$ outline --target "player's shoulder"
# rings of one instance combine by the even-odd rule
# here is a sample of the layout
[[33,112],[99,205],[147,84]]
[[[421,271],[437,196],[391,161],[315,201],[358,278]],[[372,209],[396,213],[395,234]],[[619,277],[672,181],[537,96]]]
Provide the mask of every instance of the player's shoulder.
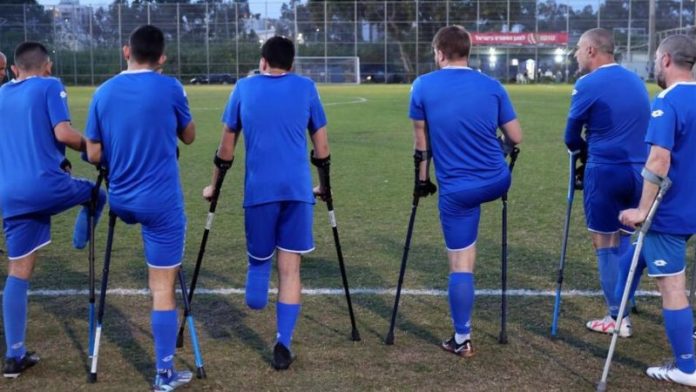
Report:
[[661,92],[656,96],[656,100],[660,99],[668,101],[681,101],[683,95],[689,95],[693,96],[696,91],[696,82],[679,82],[675,83],[666,89]]
[[297,84],[298,86],[302,86],[306,88],[314,88],[315,86],[315,82],[310,78],[306,76],[295,74],[297,73],[289,73],[284,76],[291,79],[293,83]]

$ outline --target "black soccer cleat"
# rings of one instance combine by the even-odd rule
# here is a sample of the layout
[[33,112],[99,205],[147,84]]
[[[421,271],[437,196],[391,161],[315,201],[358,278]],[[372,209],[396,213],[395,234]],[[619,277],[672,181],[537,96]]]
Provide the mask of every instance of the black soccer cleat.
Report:
[[35,352],[27,352],[21,359],[13,358],[6,358],[4,364],[4,369],[3,373],[5,378],[16,378],[23,372],[38,363],[40,359]]
[[284,370],[288,369],[290,365],[294,360],[295,358],[289,349],[279,342],[277,342],[274,347],[273,352],[272,366],[277,370]]
[[442,342],[440,346],[443,350],[447,351],[459,356],[464,357],[471,357],[474,355],[474,351],[471,340],[466,340],[461,344],[456,343],[454,335],[452,337]]

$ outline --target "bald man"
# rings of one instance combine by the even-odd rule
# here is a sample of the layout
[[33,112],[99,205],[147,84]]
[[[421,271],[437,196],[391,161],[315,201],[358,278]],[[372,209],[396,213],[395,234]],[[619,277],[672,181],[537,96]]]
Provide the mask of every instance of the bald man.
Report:
[[7,63],[7,59],[4,53],[0,52],[0,83],[1,85],[4,81],[6,76]]
[[[604,29],[597,28],[586,31],[578,42],[575,53],[580,72],[584,74],[576,83],[572,95],[565,134],[565,142],[569,150],[578,152],[582,163],[577,172],[584,191],[583,197],[586,222],[597,256],[601,286],[608,306],[608,313],[605,317],[587,322],[586,327],[594,332],[607,333],[613,332],[633,252],[633,247],[627,234],[632,232],[632,228],[621,225],[618,215],[621,210],[637,206],[640,196],[642,181],[640,173],[646,158],[646,150],[643,140],[645,136],[650,115],[649,97],[644,83],[637,75],[618,65],[614,58],[614,45],[612,33]],[[618,335],[629,338],[632,334],[631,319],[625,317]],[[639,279],[635,279],[634,292]],[[637,276],[641,275],[642,269],[637,272]]]
[[626,225],[634,227],[644,221],[655,198],[660,184],[668,176],[674,184],[665,195],[644,238],[643,251],[649,276],[655,277],[662,297],[662,311],[666,333],[673,352],[673,360],[668,365],[651,367],[646,370],[648,377],[663,381],[669,381],[689,386],[696,386],[696,362],[694,358],[694,343],[691,336],[694,324],[693,313],[686,296],[685,259],[687,241],[696,231],[696,184],[693,180],[693,174],[696,170],[696,137],[696,81],[692,72],[696,59],[696,43],[686,35],[675,35],[664,39],[656,51],[655,60],[655,74],[658,85],[664,89],[653,101],[649,126],[645,140],[650,149],[644,171],[645,180],[638,208],[621,212],[620,219]]

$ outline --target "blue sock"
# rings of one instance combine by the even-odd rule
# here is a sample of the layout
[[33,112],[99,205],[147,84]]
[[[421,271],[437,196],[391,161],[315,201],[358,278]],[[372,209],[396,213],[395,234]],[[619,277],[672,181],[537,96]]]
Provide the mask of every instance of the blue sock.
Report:
[[177,333],[177,310],[160,311],[154,310],[151,313],[151,323],[154,341],[156,362],[156,367],[158,372],[164,372],[173,369],[173,358],[175,353],[175,349]]
[[467,334],[471,333],[471,325],[470,321],[474,303],[475,291],[473,273],[450,273],[449,278],[449,284],[448,288],[450,309],[455,331],[458,334]]
[[250,308],[258,310],[263,309],[267,305],[268,299],[269,284],[270,280],[272,265],[272,258],[262,261],[249,257],[247,278],[245,292],[246,303]]
[[277,305],[277,340],[287,348],[290,349],[293,332],[301,309],[301,304],[289,304],[278,302]]
[[690,374],[696,372],[696,362],[694,358],[694,343],[692,335],[694,323],[692,309],[688,307],[678,310],[663,309],[663,315],[665,326],[666,334],[671,344],[677,367],[682,371]]
[[[630,243],[630,237],[626,236],[622,236],[622,240],[619,249],[619,274],[616,286],[616,292],[615,294],[619,301],[621,300],[630,269],[635,247],[636,246]],[[629,294],[629,305],[633,300],[637,289],[639,285],[642,274],[646,266],[645,260],[641,254],[638,261]],[[630,306],[627,306],[624,316],[628,315],[629,313]]]
[[[88,226],[89,210],[88,206],[83,206],[77,216],[75,222],[73,236],[73,247],[76,249],[83,249],[89,240],[89,228]],[[100,189],[97,205],[95,219],[95,228],[99,220],[101,213],[106,202],[106,193]]]
[[596,250],[601,288],[602,288],[609,311],[610,315],[615,318],[617,317],[621,298],[616,296],[616,288],[619,275],[619,250],[618,246],[613,248],[602,248]]
[[29,285],[29,281],[12,276],[8,276],[6,282],[3,294],[3,314],[5,337],[7,350],[6,355],[7,358],[20,358],[24,356],[26,352],[25,341],[27,313],[27,294]]

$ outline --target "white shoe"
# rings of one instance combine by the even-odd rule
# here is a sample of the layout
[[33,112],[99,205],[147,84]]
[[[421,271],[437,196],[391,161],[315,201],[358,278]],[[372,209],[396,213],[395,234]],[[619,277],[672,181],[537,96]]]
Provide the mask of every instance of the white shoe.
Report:
[[651,367],[646,369],[646,374],[650,377],[656,380],[666,381],[693,387],[696,386],[696,373],[688,374],[678,369],[674,363],[669,363],[668,365]]
[[[586,323],[586,327],[591,330],[596,332],[608,334],[613,334],[615,328],[616,322],[609,314],[602,319],[591,320]],[[627,338],[632,336],[632,326],[631,321],[629,316],[622,318],[622,324],[619,332],[619,336],[623,338]]]

